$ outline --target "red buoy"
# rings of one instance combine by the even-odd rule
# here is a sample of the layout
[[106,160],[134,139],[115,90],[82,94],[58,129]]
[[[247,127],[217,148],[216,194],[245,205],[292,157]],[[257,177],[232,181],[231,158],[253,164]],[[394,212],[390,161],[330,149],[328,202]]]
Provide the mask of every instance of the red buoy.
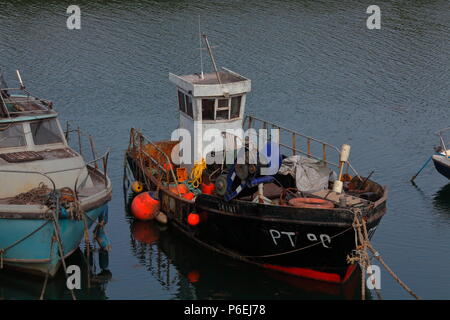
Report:
[[187,218],[187,221],[189,225],[194,226],[198,225],[200,221],[200,216],[196,213],[190,213]]
[[142,220],[149,220],[153,219],[155,215],[159,210],[160,205],[158,200],[154,199],[149,192],[145,192],[136,196],[133,200],[131,206],[131,212],[133,216],[137,219]]
[[207,183],[209,184],[203,183],[201,185],[201,190],[203,194],[212,194],[215,188],[215,185],[212,183]]

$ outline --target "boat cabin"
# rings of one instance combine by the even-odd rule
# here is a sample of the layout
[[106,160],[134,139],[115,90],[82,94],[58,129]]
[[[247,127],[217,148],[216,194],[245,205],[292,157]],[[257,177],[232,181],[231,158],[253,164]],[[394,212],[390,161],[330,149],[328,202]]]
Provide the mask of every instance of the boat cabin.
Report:
[[196,74],[180,76],[170,73],[169,80],[176,85],[179,114],[179,128],[187,130],[190,133],[192,149],[191,162],[198,161],[205,157],[206,146],[210,143],[204,136],[205,132],[210,129],[220,130],[226,136],[225,132],[229,129],[242,129],[246,99],[246,95],[251,89],[251,81],[243,76],[223,67],[221,71],[203,74]]
[[56,188],[68,187],[74,189],[77,182],[79,187],[82,182],[86,187],[92,184],[82,156],[69,147],[55,111],[52,108],[52,103],[48,101],[39,99],[27,94],[13,94],[12,91],[17,90],[23,91],[23,88],[11,89],[2,88],[0,102],[0,182],[9,181],[0,188],[0,198],[6,198],[11,197],[39,186],[41,182],[51,188],[54,181]]

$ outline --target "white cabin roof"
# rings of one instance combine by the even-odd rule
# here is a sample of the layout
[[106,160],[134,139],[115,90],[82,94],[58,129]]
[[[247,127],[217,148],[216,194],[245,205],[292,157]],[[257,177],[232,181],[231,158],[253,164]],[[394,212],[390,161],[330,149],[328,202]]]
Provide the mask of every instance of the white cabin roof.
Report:
[[205,73],[202,78],[200,74],[196,74],[179,76],[171,73],[169,73],[169,80],[178,87],[195,97],[204,97],[219,96],[241,94],[250,92],[251,88],[251,80],[228,69],[223,68],[219,71],[220,83],[218,81],[216,73]]

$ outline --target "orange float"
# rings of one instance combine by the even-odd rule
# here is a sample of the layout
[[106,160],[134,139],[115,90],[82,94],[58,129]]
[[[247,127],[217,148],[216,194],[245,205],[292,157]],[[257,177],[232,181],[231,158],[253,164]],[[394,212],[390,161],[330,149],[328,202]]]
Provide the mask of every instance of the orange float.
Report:
[[189,191],[189,190],[186,184],[179,184],[176,186],[169,187],[169,191],[177,195],[180,194],[182,195],[188,193]]
[[298,197],[300,198],[294,198],[288,201],[289,205],[296,207],[303,208],[334,208],[334,206],[333,202],[327,200],[315,198],[302,198]]
[[145,192],[137,195],[133,200],[131,206],[131,212],[134,217],[139,220],[150,220],[154,218],[155,214],[159,211],[160,205],[159,201],[155,199],[151,196],[149,192]]
[[205,184],[206,183],[202,183],[201,186],[201,190],[203,194],[212,194],[215,188],[215,184],[211,183]]
[[195,213],[190,213],[187,218],[187,221],[189,225],[194,226],[198,225],[200,221],[200,217],[199,214]]
[[187,276],[189,282],[193,283],[198,282],[200,278],[200,274],[198,270],[193,270],[189,272]]
[[181,196],[184,198],[188,200],[193,200],[195,198],[195,194],[191,192],[189,192]]

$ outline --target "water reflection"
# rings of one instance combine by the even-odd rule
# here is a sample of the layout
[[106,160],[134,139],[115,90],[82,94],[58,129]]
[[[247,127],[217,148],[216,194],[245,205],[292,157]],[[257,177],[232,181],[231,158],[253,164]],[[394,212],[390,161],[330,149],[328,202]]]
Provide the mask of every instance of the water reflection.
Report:
[[434,206],[440,211],[444,213],[446,213],[450,215],[450,183],[443,187],[434,195],[433,200]]
[[[173,292],[175,299],[312,299],[360,299],[360,277],[358,273],[343,286],[294,277],[259,269],[205,250],[192,243],[170,227],[164,226],[152,221],[148,222],[130,220],[131,237],[130,242],[132,251],[138,260],[161,285],[166,291]],[[370,299],[370,292],[366,292],[366,297]]]
[[[109,252],[102,250],[93,250],[92,247],[89,262],[87,258],[86,249],[83,253],[80,248],[72,254],[66,261],[67,265],[76,265],[80,266],[81,272],[81,289],[73,291],[77,299],[91,299],[102,300],[107,299],[106,292],[106,287],[112,276],[108,266],[109,262]],[[6,270],[0,271],[0,300],[32,300],[40,298],[44,286],[44,278]],[[55,278],[48,281],[43,298],[50,300],[72,299],[71,295],[66,286],[66,279],[62,267]]]

